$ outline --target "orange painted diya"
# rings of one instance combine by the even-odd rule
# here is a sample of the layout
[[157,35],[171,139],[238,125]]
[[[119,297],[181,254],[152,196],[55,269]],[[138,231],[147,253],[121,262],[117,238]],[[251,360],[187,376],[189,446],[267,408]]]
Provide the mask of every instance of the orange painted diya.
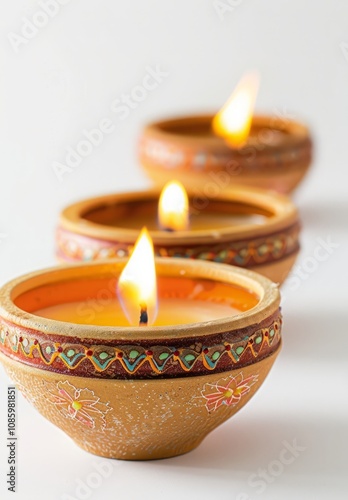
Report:
[[253,188],[236,186],[228,190],[217,193],[213,196],[192,190],[188,192],[190,217],[189,228],[176,231],[167,231],[159,226],[157,213],[160,190],[154,189],[142,192],[122,193],[83,200],[65,208],[61,214],[56,236],[56,254],[59,260],[68,262],[81,261],[92,261],[101,259],[127,256],[131,253],[140,228],[144,225],[148,228],[154,242],[156,255],[163,257],[176,257],[205,260],[243,267],[256,271],[277,282],[283,282],[294,263],[299,250],[299,236],[300,226],[297,210],[291,201],[284,196]]
[[139,160],[147,175],[157,184],[162,185],[174,177],[187,186],[196,186],[203,189],[215,182],[227,189],[235,184],[258,187],[283,193],[291,193],[302,180],[308,171],[312,158],[312,140],[307,127],[301,123],[293,120],[257,115],[252,118],[250,134],[245,144],[239,147],[234,147],[222,137],[215,134],[212,125],[215,115],[195,115],[164,120],[151,123],[144,128],[139,143]]
[[209,432],[232,416],[245,405],[262,384],[279,352],[281,341],[281,322],[278,287],[266,278],[247,270],[209,262],[178,259],[157,259],[159,322],[147,327],[125,327],[115,293],[120,274],[125,266],[125,260],[111,260],[97,263],[63,266],[30,274],[12,281],[3,287],[0,294],[0,359],[10,377],[41,414],[71,437],[79,446],[92,453],[106,457],[134,460],[154,459],[174,456],[193,450]]

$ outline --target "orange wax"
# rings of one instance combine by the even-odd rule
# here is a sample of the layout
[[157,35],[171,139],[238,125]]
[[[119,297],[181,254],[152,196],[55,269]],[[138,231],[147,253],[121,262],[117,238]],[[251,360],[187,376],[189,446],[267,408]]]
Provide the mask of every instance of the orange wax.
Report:
[[[21,294],[15,299],[16,305],[22,309],[38,316],[71,323],[90,325],[111,326],[130,326],[128,321],[116,296],[117,277],[110,276],[57,282],[35,288]],[[255,293],[235,285],[210,281],[202,279],[194,279],[182,277],[167,277],[159,276],[157,280],[158,286],[158,314],[154,326],[176,325],[201,322],[230,317],[254,307],[260,299]]]
[[[55,282],[37,287],[21,294],[15,299],[15,304],[20,308],[35,315],[55,320],[79,324],[106,326],[138,326],[129,324],[116,295],[118,277],[110,275],[101,277]],[[168,277],[158,276],[157,280],[158,288],[158,314],[153,326],[162,326],[194,323],[214,320],[233,316],[254,307],[260,299],[255,293],[235,285],[207,280],[182,277]]]
[[[130,326],[118,302],[102,305],[96,300],[91,300],[84,302],[74,302],[56,305],[35,311],[33,314],[47,318],[65,322],[103,326]],[[158,307],[158,314],[153,326],[160,326],[185,324],[208,321],[233,316],[241,312],[236,308],[225,304],[211,303],[201,300],[167,299],[160,299]]]

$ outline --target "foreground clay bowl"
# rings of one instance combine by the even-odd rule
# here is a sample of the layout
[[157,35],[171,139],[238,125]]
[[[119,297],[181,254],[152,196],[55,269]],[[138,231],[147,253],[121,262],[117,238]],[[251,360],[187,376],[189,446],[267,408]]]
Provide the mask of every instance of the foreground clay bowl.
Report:
[[[267,279],[252,272],[228,266],[191,261],[182,263],[179,259],[160,259],[156,265],[161,276],[180,276],[184,265],[187,273],[191,276],[237,285],[243,290],[257,294],[260,300],[255,307],[230,318],[173,327],[123,328],[70,324],[38,317],[28,312],[38,303],[56,303],[89,296],[95,289],[94,275],[102,275],[106,280],[122,269],[124,262],[111,261],[107,263],[62,267],[25,276],[5,285],[1,291],[0,312],[1,319],[0,342],[0,359],[8,374],[25,396],[41,414],[71,437],[79,446],[92,453],[105,457],[133,460],[155,459],[176,456],[194,449],[208,433],[231,417],[245,405],[262,384],[279,352],[281,341],[281,323],[278,288]],[[83,290],[70,282],[83,279]]]
[[213,114],[202,116],[191,116],[154,122],[145,127],[140,139],[139,150],[139,159],[147,175],[157,184],[162,185],[175,177],[185,185],[203,187],[208,183],[219,180],[224,183],[225,188],[238,184],[275,190],[281,193],[290,193],[300,183],[307,172],[312,158],[312,142],[308,129],[301,123],[291,120],[284,120],[269,116],[254,116],[248,144],[240,149],[231,148],[224,139],[213,134],[212,125]]
[[[160,231],[156,228],[157,205],[161,190],[157,189],[140,192],[122,193],[84,200],[66,207],[61,214],[56,236],[56,254],[59,261],[71,262],[95,260],[127,256],[131,253],[141,227],[146,224],[154,242],[156,254],[162,257],[180,257],[205,260],[243,267],[253,270],[278,283],[282,283],[290,272],[299,251],[299,238],[300,226],[298,213],[293,203],[285,196],[253,188],[236,186],[213,197],[200,197],[190,192],[190,206],[193,212],[192,219],[218,218],[227,214],[243,216],[253,214],[264,217],[264,221],[259,224],[248,222],[241,224],[230,223],[225,227],[175,232]],[[134,224],[134,221],[139,221],[132,230],[127,224]]]

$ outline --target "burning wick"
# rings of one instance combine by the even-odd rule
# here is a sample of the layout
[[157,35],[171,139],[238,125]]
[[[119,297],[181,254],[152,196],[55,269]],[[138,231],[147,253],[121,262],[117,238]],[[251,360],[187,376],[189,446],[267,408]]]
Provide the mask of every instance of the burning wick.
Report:
[[139,325],[140,327],[147,326],[148,322],[148,317],[147,308],[146,304],[141,304],[140,307],[140,316]]
[[153,243],[147,229],[143,228],[134,247],[133,253],[124,267],[119,277],[117,285],[117,295],[123,310],[130,324],[142,326],[152,325],[155,321],[157,314],[157,284],[155,264]]

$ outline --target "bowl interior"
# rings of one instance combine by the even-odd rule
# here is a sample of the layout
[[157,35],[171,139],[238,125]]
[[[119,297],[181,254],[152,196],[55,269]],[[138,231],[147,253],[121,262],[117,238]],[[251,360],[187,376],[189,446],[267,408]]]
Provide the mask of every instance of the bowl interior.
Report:
[[[164,135],[168,134],[182,138],[186,137],[197,138],[210,138],[215,135],[212,129],[212,123],[213,115],[198,115],[160,121],[153,125],[153,128]],[[290,120],[281,119],[274,116],[260,116],[257,115],[253,117],[249,137],[262,136],[266,143],[282,141],[285,137],[294,136],[303,136],[307,135],[306,128],[300,124]]]
[[[24,327],[63,335],[86,338],[96,338],[101,335],[105,340],[118,337],[126,339],[147,338],[172,338],[174,333],[176,337],[197,337],[239,328],[262,321],[269,311],[274,311],[279,303],[279,292],[277,287],[266,278],[250,271],[226,265],[188,259],[156,258],[156,264],[159,294],[159,308],[162,300],[177,300],[188,309],[196,306],[196,302],[203,306],[202,311],[206,313],[201,322],[199,315],[194,321],[188,322],[168,323],[158,326],[149,326],[145,328],[115,324],[96,323],[73,321],[41,317],[35,313],[43,309],[76,302],[89,306],[92,301],[102,313],[104,308],[121,308],[116,298],[116,285],[119,275],[128,259],[109,260],[91,264],[83,264],[53,268],[18,278],[3,287],[0,294],[0,315],[6,320]],[[207,316],[209,310],[214,311],[218,307],[225,308],[222,314]],[[180,306],[174,314],[180,315]]]
[[233,188],[210,195],[200,191],[189,190],[190,228],[178,231],[168,231],[159,227],[157,217],[158,203],[161,192],[157,187],[151,190],[126,193],[118,193],[80,201],[65,208],[60,217],[60,227],[70,232],[87,236],[96,239],[133,244],[137,238],[140,230],[144,225],[149,229],[155,245],[184,246],[195,244],[210,244],[239,239],[254,239],[258,236],[273,233],[296,222],[297,218],[296,209],[288,198],[261,190],[234,185]]
[[[227,228],[235,225],[239,226],[249,224],[262,225],[268,219],[275,215],[271,210],[258,205],[246,202],[220,199],[211,199],[202,209],[200,200],[190,197],[190,231],[213,230],[220,228]],[[158,199],[157,198],[118,200],[110,201],[110,203],[101,202],[97,202],[83,209],[80,214],[81,220],[113,228],[134,229],[138,229],[145,226],[151,231],[159,230],[157,213],[158,209]]]
[[[21,309],[29,313],[46,318],[72,323],[124,327],[130,326],[121,306],[117,294],[118,275],[111,272],[102,276],[79,277],[72,279],[42,284],[19,294],[14,299],[14,304]],[[160,275],[157,280],[158,292],[158,314],[154,326],[199,322],[220,317],[228,317],[255,307],[259,301],[259,297],[255,292],[232,283],[223,283],[207,279],[189,278],[182,276],[166,276]],[[135,325],[139,312],[135,311]]]

